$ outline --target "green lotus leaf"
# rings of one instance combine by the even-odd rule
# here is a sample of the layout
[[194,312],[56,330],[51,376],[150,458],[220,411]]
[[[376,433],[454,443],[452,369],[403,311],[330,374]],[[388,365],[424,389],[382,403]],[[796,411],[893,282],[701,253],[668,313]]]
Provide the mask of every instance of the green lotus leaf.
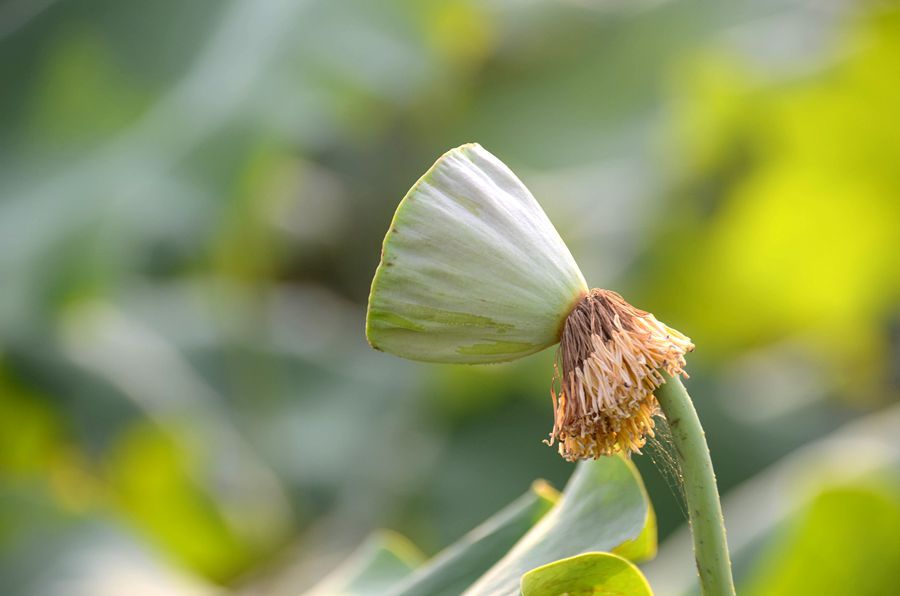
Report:
[[388,592],[389,596],[458,596],[509,550],[513,545],[551,509],[559,499],[559,493],[543,481],[536,481],[529,491],[418,568],[410,575]]
[[477,144],[467,144],[447,152],[418,180],[399,205],[383,244],[382,257],[373,281],[367,313],[367,338],[374,348],[414,360],[460,363],[483,363],[508,361],[539,351],[556,343],[565,319],[575,302],[589,289],[570,252],[532,194],[501,161]]
[[615,552],[621,556],[632,556],[643,561],[654,554],[656,541],[655,517],[638,471],[630,460],[620,455],[580,462],[568,483],[559,502],[501,559],[465,592],[465,596],[511,596],[519,594],[521,576],[532,570],[559,560],[591,552]]
[[551,563],[533,570],[523,575],[521,583],[521,592],[523,596],[652,596],[652,592],[646,579],[637,567],[624,558],[612,554],[595,552],[579,555]]

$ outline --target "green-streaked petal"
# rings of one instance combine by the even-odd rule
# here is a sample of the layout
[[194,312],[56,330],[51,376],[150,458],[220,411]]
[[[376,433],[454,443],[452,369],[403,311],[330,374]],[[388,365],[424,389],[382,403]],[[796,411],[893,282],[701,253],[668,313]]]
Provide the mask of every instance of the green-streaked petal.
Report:
[[467,144],[447,152],[419,179],[399,205],[383,244],[382,257],[372,284],[367,317],[367,338],[374,348],[415,360],[462,363],[484,363],[506,361],[537,352],[557,342],[562,324],[576,301],[589,289],[570,252],[534,197],[501,161],[477,144]]

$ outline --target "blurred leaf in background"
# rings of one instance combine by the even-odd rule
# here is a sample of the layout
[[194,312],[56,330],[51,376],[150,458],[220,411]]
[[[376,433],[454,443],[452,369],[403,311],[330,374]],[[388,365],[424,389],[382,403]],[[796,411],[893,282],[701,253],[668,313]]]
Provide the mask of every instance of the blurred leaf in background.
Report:
[[423,556],[413,545],[399,535],[382,532],[373,535],[346,561],[319,584],[309,591],[310,596],[385,594],[395,585],[411,575],[417,566],[422,564]]
[[888,323],[895,316],[900,292],[900,262],[896,259],[900,182],[895,164],[900,155],[900,124],[883,116],[900,102],[900,86],[883,74],[900,68],[900,11],[883,9],[858,19],[844,31],[833,53],[835,61],[805,76],[773,84],[772,78],[738,57],[710,53],[690,62],[679,71],[683,94],[678,143],[684,153],[683,181],[676,207],[677,234],[667,234],[660,240],[671,250],[655,252],[660,261],[652,265],[671,283],[683,283],[685,290],[659,297],[684,317],[696,340],[716,359],[731,359],[737,351],[797,338],[824,364],[820,370],[830,384],[854,399],[877,401],[897,396],[885,390],[887,354],[894,349]]
[[896,487],[886,483],[880,486],[859,486],[831,487],[819,494],[800,515],[768,556],[752,574],[753,579],[747,589],[747,594],[802,594],[850,593],[862,595],[882,594],[900,579],[900,571],[897,566],[900,558],[897,536],[900,531],[900,493]]

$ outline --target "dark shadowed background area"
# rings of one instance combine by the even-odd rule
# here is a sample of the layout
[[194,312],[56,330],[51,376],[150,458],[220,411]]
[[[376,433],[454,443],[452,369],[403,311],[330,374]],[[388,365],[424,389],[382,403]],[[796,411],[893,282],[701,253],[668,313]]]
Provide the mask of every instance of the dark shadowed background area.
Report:
[[[374,530],[390,527],[430,555],[511,501],[541,476],[560,488],[573,468],[541,442],[553,426],[549,395],[553,349],[508,365],[473,367],[414,364],[369,349],[364,338],[365,306],[382,239],[396,205],[413,182],[448,148],[475,140],[508,164],[532,190],[568,244],[590,284],[615,290],[690,336],[698,346],[687,367],[726,502],[731,539],[760,549],[754,530],[779,527],[747,577],[785,578],[765,587],[746,579],[747,593],[789,593],[790,578],[832,565],[815,547],[833,540],[854,553],[872,547],[885,564],[844,560],[833,569],[866,569],[873,593],[900,580],[900,405],[900,5],[890,2],[590,0],[549,1],[105,0],[6,0],[0,4],[0,584],[6,594],[295,594],[322,577]],[[676,486],[646,457],[636,457],[656,507],[662,539],[684,524]],[[660,594],[676,584],[684,534],[676,532],[647,572]],[[859,497],[848,505],[834,496],[834,485]],[[763,521],[777,501],[786,514]],[[884,506],[874,520],[866,497]]]

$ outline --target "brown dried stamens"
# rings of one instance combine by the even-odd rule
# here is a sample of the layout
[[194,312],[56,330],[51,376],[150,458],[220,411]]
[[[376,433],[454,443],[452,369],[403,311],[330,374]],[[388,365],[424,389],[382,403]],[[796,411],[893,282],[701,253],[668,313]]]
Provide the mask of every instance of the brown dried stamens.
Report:
[[559,453],[569,461],[621,452],[639,451],[648,436],[653,436],[653,417],[660,408],[653,393],[665,381],[660,369],[671,375],[686,375],[684,354],[695,348],[688,338],[658,321],[652,314],[633,307],[615,292],[595,288],[577,304],[566,320],[561,339],[551,396],[553,401],[555,421],[549,444],[559,440]]

